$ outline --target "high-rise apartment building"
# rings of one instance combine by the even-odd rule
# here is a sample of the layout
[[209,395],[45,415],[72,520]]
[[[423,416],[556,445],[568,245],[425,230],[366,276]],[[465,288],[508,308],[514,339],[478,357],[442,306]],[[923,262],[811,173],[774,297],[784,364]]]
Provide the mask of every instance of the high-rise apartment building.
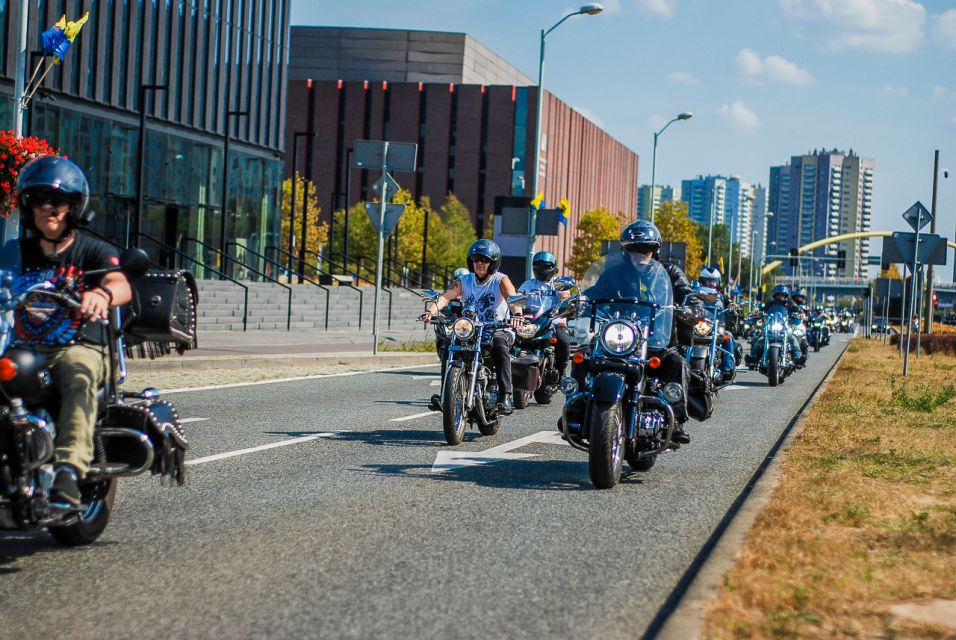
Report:
[[727,179],[719,176],[698,176],[697,178],[681,181],[681,201],[688,203],[688,214],[691,220],[704,226],[712,224],[724,224],[727,186]]
[[[790,164],[771,168],[770,183],[770,208],[774,213],[768,232],[768,253],[782,254],[821,239],[851,233],[869,231],[871,223],[874,160],[856,155],[852,150],[846,153],[835,150],[819,150],[800,156],[792,156]],[[870,240],[863,238],[826,245],[812,251],[813,259],[802,262],[798,272],[829,276],[865,277]],[[776,242],[776,247],[771,251],[770,241]]]
[[650,210],[656,210],[664,202],[680,201],[681,197],[681,188],[667,185],[655,185],[653,197],[653,206],[651,202],[652,198],[651,185],[642,185],[638,191],[638,198],[637,215],[638,219],[650,219]]

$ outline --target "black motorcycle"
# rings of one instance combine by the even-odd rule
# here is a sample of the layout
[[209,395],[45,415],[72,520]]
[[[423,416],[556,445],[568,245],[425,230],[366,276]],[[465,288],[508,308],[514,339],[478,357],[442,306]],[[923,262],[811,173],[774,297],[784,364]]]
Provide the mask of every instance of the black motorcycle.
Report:
[[[102,534],[110,519],[117,490],[117,478],[150,472],[184,483],[185,452],[188,446],[177,412],[171,403],[159,400],[153,388],[136,393],[123,391],[119,386],[125,378],[124,336],[136,342],[160,337],[148,330],[138,335],[134,321],[125,327],[120,323],[119,310],[113,309],[108,333],[109,373],[105,387],[100,390],[98,415],[94,431],[94,459],[85,478],[80,480],[81,502],[79,507],[53,502],[50,495],[54,477],[54,457],[59,399],[50,369],[46,366],[43,355],[32,345],[15,343],[11,312],[25,305],[53,314],[58,309],[80,309],[77,296],[58,284],[56,277],[19,287],[19,274],[4,272],[0,297],[0,386],[3,396],[0,400],[0,529],[48,529],[55,540],[66,545],[90,544]],[[122,269],[135,284],[148,268],[148,259],[139,249],[125,252],[120,267],[100,272]],[[153,307],[166,307],[162,294],[153,289],[145,294]],[[189,318],[191,328],[195,326],[194,317]]]
[[[474,306],[468,305],[462,309],[461,316],[456,319],[445,317],[434,318],[429,322],[444,324],[447,328],[449,338],[446,370],[442,382],[441,401],[443,430],[446,442],[455,447],[463,441],[466,426],[476,426],[482,435],[495,435],[500,427],[500,417],[497,413],[498,391],[491,351],[493,334],[496,329],[511,326],[508,322],[485,322],[478,317]],[[420,296],[428,303],[436,303],[440,294],[436,291],[426,289]]]
[[[510,297],[509,304],[523,304],[523,322],[515,328],[516,338],[512,353],[512,372],[515,409],[524,409],[529,405],[532,395],[538,404],[546,405],[551,403],[553,396],[557,392],[561,373],[556,367],[555,346],[556,342],[554,322],[560,318],[566,318],[574,314],[576,298],[570,297],[558,302],[553,297],[533,292]],[[576,284],[572,277],[557,278],[553,284],[558,291],[576,291]]]
[[[682,400],[686,391],[678,382],[664,383],[654,375],[662,360],[649,352],[666,348],[671,337],[674,316],[673,289],[665,269],[657,261],[651,261],[642,277],[641,296],[634,298],[587,299],[590,326],[586,329],[578,328],[579,334],[593,336],[591,347],[577,352],[574,357],[577,368],[587,371],[585,379],[566,377],[561,384],[561,390],[567,397],[560,422],[563,436],[573,447],[588,453],[590,479],[597,488],[611,488],[617,484],[622,474],[624,459],[635,471],[648,471],[654,464],[659,454],[680,447],[671,441],[676,424],[672,405]],[[582,288],[593,283],[601,273],[618,264],[622,257],[616,254],[601,259],[590,268],[582,281]],[[619,289],[628,289],[626,282]]]

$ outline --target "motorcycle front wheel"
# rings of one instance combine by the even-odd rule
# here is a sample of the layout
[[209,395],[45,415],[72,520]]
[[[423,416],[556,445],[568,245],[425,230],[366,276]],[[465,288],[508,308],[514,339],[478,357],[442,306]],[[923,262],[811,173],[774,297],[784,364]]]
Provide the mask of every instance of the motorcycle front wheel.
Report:
[[781,375],[779,358],[780,356],[780,351],[779,347],[770,347],[767,357],[767,374],[770,387],[775,387],[780,383]]
[[452,446],[457,446],[462,442],[467,421],[467,411],[465,405],[465,397],[467,393],[467,377],[461,367],[448,366],[442,394],[442,421],[444,435],[447,443]]
[[594,406],[591,415],[589,435],[589,473],[591,481],[597,488],[604,489],[612,488],[619,482],[623,467],[623,426],[620,402],[606,407]]
[[52,537],[61,544],[68,546],[77,546],[91,544],[100,536],[105,529],[109,521],[114,503],[117,485],[117,478],[84,486],[81,491],[83,503],[89,505],[86,511],[81,514],[71,523],[63,526],[49,526],[48,530]]

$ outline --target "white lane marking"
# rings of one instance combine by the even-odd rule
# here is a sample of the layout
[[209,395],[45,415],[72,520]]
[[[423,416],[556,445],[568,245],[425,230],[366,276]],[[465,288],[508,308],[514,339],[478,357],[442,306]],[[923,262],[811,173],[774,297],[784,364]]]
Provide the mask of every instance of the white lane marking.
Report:
[[429,375],[411,376],[412,381],[419,381],[426,380],[439,379],[441,375]]
[[436,387],[436,386],[440,387],[442,383],[441,384],[441,380],[432,380],[429,385],[431,387]]
[[537,457],[539,454],[510,453],[511,450],[535,443],[570,445],[561,438],[561,434],[555,431],[542,431],[492,448],[481,452],[463,452],[444,450],[437,453],[432,469],[432,473],[439,473],[460,468],[483,465],[508,460],[516,460]]
[[207,418],[201,418],[195,417],[193,418],[184,418],[179,421],[183,424],[189,423],[210,420]]
[[331,437],[343,433],[342,431],[315,434],[281,441],[255,447],[217,454],[187,461],[186,465],[195,465],[229,458],[265,450],[292,445],[318,439]]
[[727,386],[720,389],[721,391],[726,390],[736,390],[752,388],[744,385],[739,385],[733,384],[728,386]]
[[401,422],[423,417],[434,415],[442,415],[438,412],[428,411],[426,412],[420,413],[402,417],[391,419],[388,421],[393,422]]
[[235,383],[188,388],[184,388],[167,390],[160,390],[159,394],[169,394],[243,387],[318,379],[361,375],[365,374],[378,373],[407,370],[437,366],[437,364],[426,364],[373,370],[358,371],[328,374],[319,374],[249,382]]

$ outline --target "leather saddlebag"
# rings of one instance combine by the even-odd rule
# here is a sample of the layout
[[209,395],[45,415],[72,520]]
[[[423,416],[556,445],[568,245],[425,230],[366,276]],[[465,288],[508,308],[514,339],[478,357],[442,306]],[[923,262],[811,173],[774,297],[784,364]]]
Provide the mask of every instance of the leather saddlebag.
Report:
[[188,271],[151,270],[142,277],[131,280],[133,296],[129,318],[123,332],[135,341],[165,344],[179,351],[197,347],[196,332],[198,293],[194,277]]

